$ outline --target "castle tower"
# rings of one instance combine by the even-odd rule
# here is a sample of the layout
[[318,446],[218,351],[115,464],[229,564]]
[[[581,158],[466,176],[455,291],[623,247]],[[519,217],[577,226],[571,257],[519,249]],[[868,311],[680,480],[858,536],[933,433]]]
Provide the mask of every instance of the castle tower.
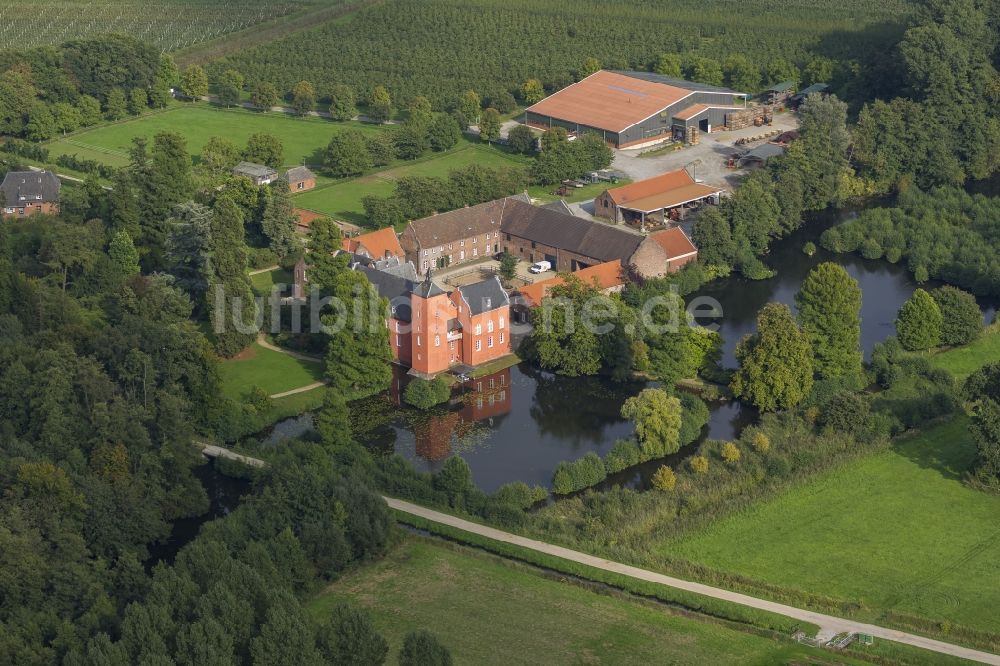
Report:
[[436,285],[432,280],[432,270],[428,269],[423,282],[414,286],[411,296],[411,321],[412,329],[411,340],[412,350],[411,365],[415,374],[427,376],[435,375],[448,369],[450,365],[450,356],[448,338],[448,321],[455,317],[454,307],[446,292]]

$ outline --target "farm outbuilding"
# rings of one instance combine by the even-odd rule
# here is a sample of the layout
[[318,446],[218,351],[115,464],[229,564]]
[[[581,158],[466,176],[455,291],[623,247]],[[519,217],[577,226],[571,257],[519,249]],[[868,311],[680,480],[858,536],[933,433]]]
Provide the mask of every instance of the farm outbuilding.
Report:
[[649,225],[663,225],[684,217],[685,206],[694,206],[706,201],[718,204],[722,188],[697,182],[684,168],[648,179],[604,191],[594,202],[595,215],[612,220],[618,224],[627,224],[645,229]]
[[617,148],[637,148],[671,139],[695,143],[699,133],[712,131],[726,125],[728,115],[745,109],[748,95],[720,87],[685,81],[645,72],[617,72],[601,70],[549,96],[527,109],[523,121],[529,126],[544,130],[559,126],[576,135],[591,132],[599,134],[611,145]]

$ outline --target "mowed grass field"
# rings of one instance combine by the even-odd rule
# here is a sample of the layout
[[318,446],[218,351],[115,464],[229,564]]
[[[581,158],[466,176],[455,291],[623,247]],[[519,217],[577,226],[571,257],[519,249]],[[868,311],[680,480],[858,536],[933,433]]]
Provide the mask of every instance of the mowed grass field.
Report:
[[284,163],[289,166],[305,162],[313,164],[322,162],[322,153],[335,133],[349,129],[370,133],[382,131],[378,126],[357,122],[338,122],[315,117],[296,117],[281,113],[263,113],[242,109],[225,109],[202,103],[176,105],[164,111],[113,124],[102,126],[50,142],[46,145],[53,159],[60,154],[76,154],[82,158],[93,159],[114,166],[122,166],[128,163],[128,152],[133,138],[141,136],[151,140],[156,133],[167,131],[179,132],[186,137],[188,150],[197,160],[199,152],[212,136],[227,138],[242,147],[251,135],[260,132],[272,134],[281,140],[284,148]]
[[[570,583],[551,580],[528,568],[510,565],[490,556],[410,536],[382,560],[349,573],[309,604],[309,611],[320,621],[332,607],[345,601],[366,609],[390,645],[389,664],[394,664],[406,632],[427,628],[449,648],[456,664],[496,665],[523,664],[569,665],[574,664],[712,664],[828,664],[828,654],[789,642],[773,640],[686,616],[628,598],[599,594]],[[856,661],[838,658],[837,663],[852,664]]]
[[932,355],[928,358],[932,366],[946,369],[954,375],[961,382],[977,369],[987,364],[1000,361],[1000,324],[995,324],[988,327],[978,339],[967,345],[947,350]]
[[664,553],[772,584],[862,603],[868,612],[892,611],[1000,634],[1000,516],[1000,497],[968,488],[960,478],[976,456],[966,417],[960,416],[896,443],[890,451],[857,460],[747,511],[732,516],[676,542],[662,544]]
[[432,153],[419,160],[384,170],[348,181],[321,183],[316,189],[294,196],[293,201],[297,207],[313,210],[341,219],[357,222],[364,221],[363,197],[368,195],[387,196],[393,194],[395,181],[406,176],[420,176],[446,178],[450,171],[476,164],[489,167],[510,167],[527,166],[529,158],[510,154],[494,146],[463,138],[457,146],[449,151],[437,154]]
[[224,395],[238,401],[257,385],[269,395],[280,393],[311,384],[321,380],[324,372],[324,363],[303,360],[262,347],[256,342],[238,356],[223,362],[221,368]]

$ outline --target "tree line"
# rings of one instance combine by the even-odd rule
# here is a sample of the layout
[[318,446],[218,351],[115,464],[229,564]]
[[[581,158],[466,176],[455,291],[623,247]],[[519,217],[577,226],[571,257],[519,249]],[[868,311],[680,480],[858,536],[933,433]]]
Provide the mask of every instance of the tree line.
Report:
[[0,134],[41,141],[109,120],[114,121],[167,105],[178,72],[171,57],[133,38],[117,35],[109,35],[92,39],[71,41],[59,47],[42,47],[25,51],[0,51]]

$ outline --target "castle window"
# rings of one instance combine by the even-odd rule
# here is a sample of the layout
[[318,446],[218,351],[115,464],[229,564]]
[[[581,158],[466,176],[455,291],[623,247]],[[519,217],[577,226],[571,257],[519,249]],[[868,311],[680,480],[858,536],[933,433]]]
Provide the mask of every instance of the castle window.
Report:
[[493,336],[489,336],[488,339],[488,346],[489,348],[493,348],[494,344],[494,340]]
[[475,344],[475,351],[477,351],[477,352],[481,350],[481,340],[476,339]]
[[434,342],[436,347],[440,346],[440,337],[439,335],[435,335]]

